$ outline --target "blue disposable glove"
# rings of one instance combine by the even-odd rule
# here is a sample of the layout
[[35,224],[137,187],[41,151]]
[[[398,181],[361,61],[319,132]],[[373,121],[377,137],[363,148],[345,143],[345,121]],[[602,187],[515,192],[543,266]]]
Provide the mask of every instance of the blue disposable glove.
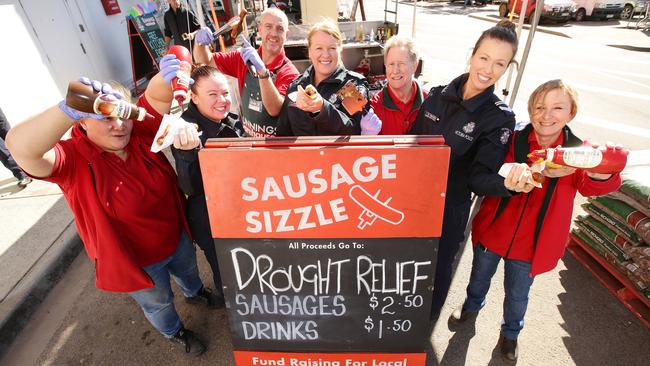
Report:
[[381,119],[375,114],[373,109],[371,107],[365,116],[363,116],[360,122],[361,130],[361,135],[377,135],[381,131],[382,123]]
[[207,27],[202,27],[195,35],[194,39],[198,44],[203,46],[207,45],[211,45],[214,41],[214,37],[211,29]]
[[244,38],[242,42],[244,46],[238,50],[243,60],[246,64],[250,64],[255,67],[256,71],[260,71],[266,68],[261,58],[257,52],[257,50],[252,47],[248,41]]
[[94,90],[103,94],[110,94],[114,96],[118,99],[124,99],[122,93],[118,91],[113,89],[110,84],[106,83],[102,83],[97,80],[92,80],[86,77],[81,77],[78,81],[86,85],[92,86]]
[[[86,77],[81,77],[78,81],[86,85],[92,86],[95,91],[104,94],[109,94],[113,96],[118,99],[122,99],[123,95],[119,91],[113,90],[110,85],[96,80],[92,80]],[[90,118],[99,120],[103,120],[105,117],[104,115],[91,113],[82,112],[70,107],[65,104],[65,100],[62,100],[58,105],[59,109],[65,113],[69,117],[75,121],[85,118]]]
[[178,60],[174,54],[168,54],[161,58],[159,64],[160,72],[164,80],[167,84],[171,84],[171,80],[175,77],[180,69],[180,60]]
[[[170,85],[174,77],[178,76],[179,71],[181,68],[181,63],[174,54],[168,54],[161,58],[159,65],[161,75],[166,83]],[[194,83],[193,79],[189,78],[189,74],[188,76],[190,85]]]

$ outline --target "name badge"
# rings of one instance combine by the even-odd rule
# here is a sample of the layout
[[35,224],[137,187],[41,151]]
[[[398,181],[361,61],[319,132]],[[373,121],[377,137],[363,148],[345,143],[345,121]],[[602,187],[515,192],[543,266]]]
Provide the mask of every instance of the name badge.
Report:
[[248,108],[259,113],[262,111],[263,105],[262,101],[255,100],[253,99],[249,99],[249,103]]

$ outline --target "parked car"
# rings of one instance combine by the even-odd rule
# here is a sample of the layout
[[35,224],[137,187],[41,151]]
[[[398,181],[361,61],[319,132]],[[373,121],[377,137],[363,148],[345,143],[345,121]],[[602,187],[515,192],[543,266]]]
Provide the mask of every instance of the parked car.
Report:
[[624,6],[624,0],[571,0],[575,3],[576,9],[574,19],[579,22],[588,19],[598,19],[602,20],[613,19],[620,19]]
[[[564,23],[571,19],[572,16],[575,9],[574,3],[570,0],[545,0],[540,17],[540,22],[544,20],[553,21],[559,23]],[[501,2],[499,9],[499,13],[501,17],[507,17],[510,11],[514,8],[516,14],[520,15],[522,6],[524,0],[509,0]],[[525,21],[528,22],[534,17],[534,12],[537,4],[537,0],[529,0],[526,8]]]
[[644,14],[646,9],[646,4],[650,3],[650,0],[626,0],[625,3],[624,8],[621,14],[621,19],[628,19],[633,16],[639,14]]

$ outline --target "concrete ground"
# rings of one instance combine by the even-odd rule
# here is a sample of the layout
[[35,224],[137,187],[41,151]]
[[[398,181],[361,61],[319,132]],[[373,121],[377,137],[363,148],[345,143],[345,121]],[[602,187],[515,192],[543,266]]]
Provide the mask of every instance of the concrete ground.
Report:
[[[150,326],[134,302],[126,295],[103,292],[94,288],[93,265],[82,253],[76,258],[63,278],[41,305],[0,363],[8,365],[234,365],[225,310],[211,310],[187,304],[177,298],[176,305],[187,327],[199,333],[207,342],[208,352],[200,358],[191,359],[184,356]],[[646,365],[649,356],[650,332],[578,262],[567,253],[556,269],[537,278],[533,286],[525,328],[520,337],[520,365]],[[455,331],[449,330],[446,320],[454,307],[462,303],[471,264],[471,254],[468,245],[460,257],[458,268],[447,303],[432,336],[427,365],[498,365],[502,363],[495,348],[498,340],[501,303],[503,296],[501,267],[496,276],[486,306],[474,324]],[[209,283],[208,267],[199,251],[198,255],[202,278]]]

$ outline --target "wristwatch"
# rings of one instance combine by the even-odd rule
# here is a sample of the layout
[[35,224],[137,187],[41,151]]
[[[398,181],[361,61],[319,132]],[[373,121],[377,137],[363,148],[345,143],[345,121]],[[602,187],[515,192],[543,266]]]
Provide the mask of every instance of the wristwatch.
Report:
[[268,69],[264,69],[263,71],[257,73],[259,79],[266,79],[270,77],[271,75],[270,71]]

